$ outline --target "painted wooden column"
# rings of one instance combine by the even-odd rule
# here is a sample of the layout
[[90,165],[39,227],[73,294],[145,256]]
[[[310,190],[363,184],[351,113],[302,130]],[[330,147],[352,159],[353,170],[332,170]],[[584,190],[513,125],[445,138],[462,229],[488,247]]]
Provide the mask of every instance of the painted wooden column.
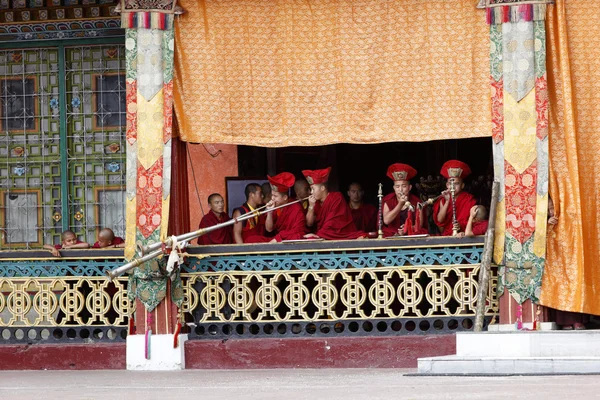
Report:
[[[140,0],[122,0],[120,7],[122,26],[125,30],[126,64],[127,127],[126,134],[127,155],[126,240],[125,256],[130,261],[136,254],[136,245],[146,245],[166,240],[168,227],[171,184],[171,155],[173,92],[174,15],[180,11],[173,0],[156,1]],[[147,262],[132,271],[129,282],[129,297],[136,302],[136,334],[128,337],[127,361],[128,369],[179,369],[185,367],[182,359],[183,347],[174,336],[178,336],[178,310],[183,298],[183,291],[178,271],[170,277],[165,271],[166,257]]]
[[499,0],[482,0],[481,5],[486,8],[486,18],[490,28],[490,68],[493,149],[495,178],[500,181],[500,194],[497,212],[494,260],[500,266],[498,284],[501,324],[513,324],[516,329],[539,327],[537,322],[546,322],[546,312],[538,303],[545,258],[548,199],[548,105],[545,53],[546,43],[545,23],[546,7],[545,1]]

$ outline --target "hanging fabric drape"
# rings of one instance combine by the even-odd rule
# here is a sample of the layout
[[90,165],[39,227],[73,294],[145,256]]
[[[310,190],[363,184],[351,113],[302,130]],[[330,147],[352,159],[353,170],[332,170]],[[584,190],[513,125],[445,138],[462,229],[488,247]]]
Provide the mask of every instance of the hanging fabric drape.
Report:
[[180,3],[188,11],[176,21],[175,81],[174,96],[182,140],[191,142],[253,145],[270,147],[300,145],[312,146],[339,143],[375,143],[399,141],[422,141],[491,136],[488,88],[489,48],[485,15],[475,8],[473,0],[372,0],[348,1],[240,0],[186,0]]
[[558,225],[548,231],[547,261],[542,284],[541,304],[560,310],[589,313],[600,315],[600,302],[597,297],[600,292],[600,275],[597,263],[600,258],[600,215],[598,208],[600,181],[600,160],[598,156],[600,148],[600,82],[600,27],[596,21],[600,13],[600,3],[589,1],[575,1],[557,0],[555,6],[549,7],[547,24],[548,38],[548,81],[550,100],[549,126],[550,192],[558,219]]

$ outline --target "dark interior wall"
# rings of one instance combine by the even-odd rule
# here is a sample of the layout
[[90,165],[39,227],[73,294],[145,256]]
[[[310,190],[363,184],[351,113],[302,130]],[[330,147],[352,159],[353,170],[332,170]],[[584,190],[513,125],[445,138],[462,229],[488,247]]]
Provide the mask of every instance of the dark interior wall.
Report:
[[[383,183],[384,193],[392,192],[392,181],[385,176],[389,165],[398,162],[409,164],[418,170],[417,178],[430,176],[437,177],[443,163],[450,159],[458,159],[469,164],[473,172],[473,177],[493,175],[492,150],[492,138],[474,138],[476,139],[446,140],[412,143],[391,143],[367,145],[342,144],[314,147],[291,147],[279,148],[269,154],[276,159],[270,163],[276,166],[276,172],[289,171],[298,178],[302,177],[301,170],[332,167],[330,183],[334,190],[339,190],[345,193],[349,184],[354,181],[360,182],[365,191],[365,201],[375,203],[379,183]],[[248,146],[238,146],[239,176],[265,176],[268,172],[267,149]]]

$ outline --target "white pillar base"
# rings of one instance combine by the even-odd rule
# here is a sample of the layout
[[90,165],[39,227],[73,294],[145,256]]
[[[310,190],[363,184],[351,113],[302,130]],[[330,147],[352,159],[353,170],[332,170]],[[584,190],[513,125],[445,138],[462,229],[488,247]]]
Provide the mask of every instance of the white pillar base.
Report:
[[184,345],[188,338],[187,334],[179,334],[178,347],[173,349],[174,335],[170,334],[151,335],[150,340],[150,359],[145,359],[145,335],[141,334],[139,335],[128,335],[126,343],[126,358],[127,370],[149,370],[154,371],[163,370],[181,370],[185,369],[185,358]]
[[[517,328],[515,324],[496,324],[488,326],[488,332],[500,332],[517,331]],[[548,331],[557,330],[557,326],[555,322],[540,322],[540,331]],[[533,330],[533,322],[526,322],[523,325],[523,329]]]

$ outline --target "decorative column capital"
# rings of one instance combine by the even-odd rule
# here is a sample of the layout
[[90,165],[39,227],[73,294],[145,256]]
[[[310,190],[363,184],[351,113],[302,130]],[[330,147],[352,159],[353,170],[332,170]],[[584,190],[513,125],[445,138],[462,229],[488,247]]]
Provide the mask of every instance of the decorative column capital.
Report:
[[115,12],[121,13],[121,27],[125,29],[132,29],[141,28],[150,29],[171,30],[173,27],[173,21],[174,15],[180,15],[184,13],[183,8],[177,4],[177,0],[120,0],[119,4],[115,7]]

